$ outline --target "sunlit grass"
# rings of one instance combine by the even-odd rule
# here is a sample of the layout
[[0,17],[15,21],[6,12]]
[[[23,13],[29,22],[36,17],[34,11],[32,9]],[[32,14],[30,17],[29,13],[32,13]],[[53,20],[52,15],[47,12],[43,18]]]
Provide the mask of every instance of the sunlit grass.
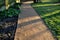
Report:
[[45,3],[47,4],[39,3],[35,3],[37,4],[32,4],[32,6],[41,17],[45,22],[48,27],[55,36],[53,37],[57,37],[58,40],[60,40],[60,4],[55,4],[57,3],[54,4],[50,3],[52,4],[48,3],[50,4]]
[[44,15],[42,15],[42,19],[43,18],[47,16],[50,16],[56,14],[58,14],[60,11],[60,10],[56,10],[56,11],[49,13],[48,13]]
[[55,4],[57,3],[53,4],[48,3],[50,4],[43,4],[45,3],[41,4],[37,3],[37,6],[35,3],[33,7],[45,6],[55,6],[60,4]]

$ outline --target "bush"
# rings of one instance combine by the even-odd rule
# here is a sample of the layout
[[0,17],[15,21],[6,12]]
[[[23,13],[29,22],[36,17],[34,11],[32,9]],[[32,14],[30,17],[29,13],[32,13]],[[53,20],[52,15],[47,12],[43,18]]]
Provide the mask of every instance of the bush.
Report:
[[4,19],[5,18],[18,16],[18,15],[20,12],[19,6],[18,5],[14,5],[8,8],[10,9],[7,10],[3,10],[5,11],[0,12],[0,19]]

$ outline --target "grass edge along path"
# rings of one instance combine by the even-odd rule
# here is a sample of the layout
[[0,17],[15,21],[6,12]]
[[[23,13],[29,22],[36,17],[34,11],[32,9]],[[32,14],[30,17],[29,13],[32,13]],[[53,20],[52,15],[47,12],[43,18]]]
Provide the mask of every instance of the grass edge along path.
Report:
[[[59,28],[60,28],[60,22],[59,19],[60,19],[60,16],[59,15],[60,15],[60,4],[57,4],[55,3],[55,4],[41,4],[41,3],[32,4],[32,6],[39,15],[39,16],[41,16],[41,18],[43,18],[43,19],[45,23],[55,36],[54,37],[56,37],[57,39],[60,40],[60,36],[59,36],[60,34],[58,34],[60,29]],[[52,11],[52,12],[49,13],[49,11]],[[50,10],[47,10],[47,9],[50,9]],[[53,6],[52,8],[51,6]],[[41,10],[42,12],[40,12]],[[43,16],[42,14],[44,14]],[[53,11],[53,10],[55,10]],[[59,7],[58,7],[59,6]],[[55,8],[54,7],[55,7]],[[53,9],[52,9],[53,8]],[[57,9],[57,10],[56,10]],[[47,12],[46,11],[47,11]]]

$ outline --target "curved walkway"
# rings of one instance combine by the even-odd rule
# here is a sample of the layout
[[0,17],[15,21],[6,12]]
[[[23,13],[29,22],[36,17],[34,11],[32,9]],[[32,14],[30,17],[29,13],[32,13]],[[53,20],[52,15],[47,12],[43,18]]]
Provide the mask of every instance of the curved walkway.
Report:
[[55,40],[52,34],[51,33],[42,20],[40,16],[38,16],[38,15],[34,10],[29,4],[22,4],[21,7],[21,14],[19,16],[17,27],[15,35],[15,39],[13,40]]

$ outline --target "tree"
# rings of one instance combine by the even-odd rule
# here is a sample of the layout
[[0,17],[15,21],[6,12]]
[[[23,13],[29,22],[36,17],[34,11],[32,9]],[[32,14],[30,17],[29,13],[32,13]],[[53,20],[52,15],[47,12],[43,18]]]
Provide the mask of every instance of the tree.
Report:
[[34,3],[36,3],[36,0],[34,0]]
[[59,4],[60,2],[60,0],[59,0]]
[[40,0],[34,0],[34,3],[36,3]]
[[9,6],[8,1],[9,0],[5,0],[6,9],[8,9]]

